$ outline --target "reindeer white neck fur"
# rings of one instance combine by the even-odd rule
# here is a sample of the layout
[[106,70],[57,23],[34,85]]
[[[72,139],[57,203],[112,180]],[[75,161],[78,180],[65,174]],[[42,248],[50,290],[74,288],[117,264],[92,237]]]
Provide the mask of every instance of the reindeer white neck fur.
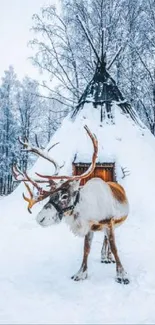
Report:
[[85,236],[91,229],[92,225],[101,221],[109,220],[112,218],[119,221],[123,217],[127,216],[129,212],[129,205],[125,195],[123,202],[120,202],[117,197],[115,197],[109,185],[100,178],[94,178],[89,180],[85,185],[80,191],[79,203],[76,206],[72,214],[66,213],[65,220],[70,227],[71,231],[76,235],[81,236]]

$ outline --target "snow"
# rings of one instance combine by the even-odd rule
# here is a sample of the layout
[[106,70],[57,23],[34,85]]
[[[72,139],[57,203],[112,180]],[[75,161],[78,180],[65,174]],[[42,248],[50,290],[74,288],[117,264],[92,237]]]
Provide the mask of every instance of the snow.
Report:
[[[99,144],[98,162],[115,162],[116,166],[117,180],[126,190],[130,205],[130,213],[125,223],[115,230],[116,240],[121,260],[130,277],[131,283],[125,286],[115,282],[115,264],[105,265],[100,263],[103,238],[103,233],[95,233],[90,256],[88,269],[89,277],[85,281],[75,282],[69,278],[80,268],[82,259],[83,239],[73,235],[63,220],[59,225],[42,228],[35,222],[36,215],[47,200],[34,206],[32,216],[26,211],[27,204],[22,198],[22,192],[26,192],[23,183],[10,195],[0,200],[0,259],[1,263],[0,272],[0,324],[26,324],[66,324],[113,324],[139,324],[155,323],[154,307],[155,303],[155,264],[154,257],[155,237],[154,233],[155,225],[155,208],[154,204],[155,192],[155,139],[148,130],[139,128],[130,118],[123,115],[117,105],[112,105],[115,112],[115,124],[109,124],[106,120],[102,123],[99,122],[100,113],[98,109],[91,108],[91,104],[86,104],[73,123],[69,116],[64,121],[61,128],[54,135],[48,147],[59,141],[59,144],[50,151],[51,156],[61,165],[65,164],[61,170],[61,174],[72,174],[72,162],[76,156],[76,161],[83,162],[90,162],[93,148],[90,140],[83,127],[86,124],[96,134]],[[36,172],[51,175],[54,171],[54,166],[40,157],[29,173],[34,176]],[[126,167],[130,172],[129,176],[123,178],[121,167]]]

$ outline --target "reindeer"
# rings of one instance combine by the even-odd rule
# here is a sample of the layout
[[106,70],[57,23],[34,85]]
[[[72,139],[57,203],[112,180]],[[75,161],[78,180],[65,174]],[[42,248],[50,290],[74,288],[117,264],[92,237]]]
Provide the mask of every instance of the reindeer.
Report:
[[[116,263],[116,281],[119,283],[128,284],[129,280],[118,255],[115,239],[114,229],[125,221],[129,212],[129,205],[124,188],[120,185],[114,182],[106,182],[99,178],[92,178],[82,187],[80,187],[80,181],[90,175],[93,171],[95,167],[98,150],[98,143],[95,135],[91,133],[87,126],[84,127],[92,142],[94,150],[91,164],[87,171],[81,175],[71,176],[66,175],[62,176],[58,175],[58,164],[39,149],[33,148],[26,142],[20,141],[26,149],[40,155],[54,164],[55,168],[55,174],[51,176],[36,174],[41,178],[38,180],[34,180],[27,175],[27,173],[21,173],[18,167],[14,167],[13,171],[15,178],[24,181],[31,198],[23,197],[28,203],[28,207],[29,213],[34,204],[48,197],[49,197],[49,201],[44,206],[38,214],[36,219],[39,224],[44,227],[60,222],[63,217],[69,225],[74,234],[80,236],[85,237],[84,242],[84,250],[82,263],[78,272],[72,276],[73,280],[77,281],[86,279],[88,275],[88,267],[87,262],[91,247],[94,232],[99,231],[104,231],[104,239],[101,251],[101,263]],[[38,183],[46,183],[51,187],[48,191],[39,186]],[[37,190],[37,195],[32,192],[28,183],[31,183]]]

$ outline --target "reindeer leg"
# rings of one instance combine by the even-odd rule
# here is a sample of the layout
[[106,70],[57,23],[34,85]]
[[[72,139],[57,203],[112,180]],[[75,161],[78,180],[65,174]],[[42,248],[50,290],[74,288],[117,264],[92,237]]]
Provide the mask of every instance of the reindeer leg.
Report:
[[106,236],[105,234],[103,244],[101,252],[101,263],[105,263],[107,264],[111,263],[115,263],[115,261],[112,254],[108,238],[107,234]]
[[88,275],[87,272],[87,264],[88,256],[90,252],[91,245],[93,237],[93,232],[87,232],[89,233],[85,236],[84,245],[84,251],[82,264],[79,270],[76,274],[71,277],[74,281],[77,281],[86,279]]
[[107,234],[108,232],[108,237],[111,249],[112,252],[115,258],[116,262],[116,281],[119,283],[128,284],[130,282],[127,276],[127,274],[124,269],[121,263],[120,259],[118,255],[117,249],[115,241],[115,237],[114,233],[113,224],[111,223],[108,228]]

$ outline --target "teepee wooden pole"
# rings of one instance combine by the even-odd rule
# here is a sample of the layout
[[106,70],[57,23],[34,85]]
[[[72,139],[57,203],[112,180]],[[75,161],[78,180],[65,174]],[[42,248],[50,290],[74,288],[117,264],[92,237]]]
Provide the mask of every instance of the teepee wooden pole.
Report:
[[80,15],[76,15],[77,18],[85,34],[87,39],[91,46],[96,56],[98,61],[101,63],[101,61],[95,48],[91,39],[91,38],[88,33],[84,25],[79,16]]
[[110,63],[109,64],[107,68],[107,70],[109,70],[119,55],[122,50],[122,47],[120,47],[117,52],[114,56]]

